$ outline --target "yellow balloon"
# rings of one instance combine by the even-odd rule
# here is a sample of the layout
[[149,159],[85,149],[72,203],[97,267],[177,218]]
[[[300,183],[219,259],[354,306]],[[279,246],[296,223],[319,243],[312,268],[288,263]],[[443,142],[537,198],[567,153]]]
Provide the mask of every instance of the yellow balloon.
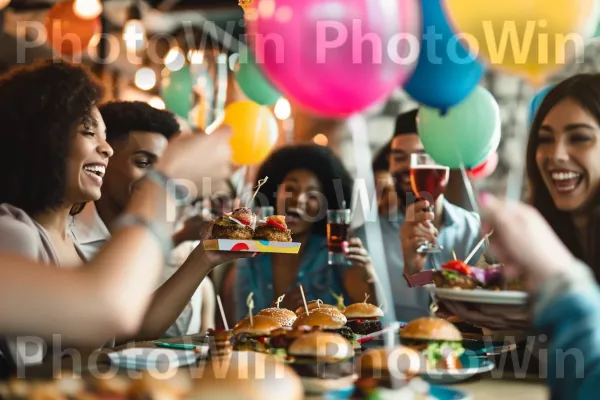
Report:
[[223,124],[231,126],[232,131],[232,135],[230,139],[230,144],[232,151],[232,159],[234,163],[241,165],[250,165],[262,162],[268,155],[277,142],[278,134],[278,127],[277,122],[273,114],[269,108],[257,104],[251,101],[241,101],[229,105],[225,110],[225,114]]
[[513,74],[524,76],[534,85],[541,85],[548,76],[565,66],[577,51],[581,51],[585,41],[584,33],[595,4],[596,0],[503,0],[493,1],[471,0],[444,0],[446,12],[450,23],[454,26],[460,37],[466,41],[471,51],[493,67],[502,69]]
[[201,101],[196,108],[195,113],[196,111],[196,127],[202,130],[206,130],[206,103],[205,101]]

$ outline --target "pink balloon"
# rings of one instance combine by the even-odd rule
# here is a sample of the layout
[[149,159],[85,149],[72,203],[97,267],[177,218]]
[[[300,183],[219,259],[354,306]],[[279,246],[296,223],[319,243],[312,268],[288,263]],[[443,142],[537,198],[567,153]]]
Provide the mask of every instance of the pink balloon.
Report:
[[288,98],[307,110],[323,116],[340,117],[364,110],[388,97],[395,89],[408,80],[418,60],[422,20],[419,0],[258,0],[256,18],[248,18],[249,41],[253,43],[257,63],[271,82]]
[[499,161],[498,154],[494,151],[483,163],[476,167],[466,172],[470,179],[482,179],[487,177],[491,175],[496,169]]

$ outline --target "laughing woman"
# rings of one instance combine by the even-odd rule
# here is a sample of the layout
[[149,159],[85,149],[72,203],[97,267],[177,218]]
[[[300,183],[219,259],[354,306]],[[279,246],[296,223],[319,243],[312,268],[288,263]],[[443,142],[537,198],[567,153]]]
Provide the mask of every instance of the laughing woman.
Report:
[[575,256],[588,264],[593,270],[597,280],[600,280],[600,253],[597,248],[600,243],[600,238],[598,230],[600,219],[600,74],[580,74],[572,77],[560,83],[548,93],[540,106],[532,125],[527,151],[527,172],[530,183],[532,205],[539,210],[563,242]]

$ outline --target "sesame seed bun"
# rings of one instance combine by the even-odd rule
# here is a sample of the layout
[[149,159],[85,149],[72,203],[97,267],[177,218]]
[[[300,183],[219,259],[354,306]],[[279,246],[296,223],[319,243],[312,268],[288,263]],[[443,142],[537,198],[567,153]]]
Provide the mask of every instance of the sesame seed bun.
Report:
[[441,318],[429,317],[423,317],[409,322],[399,333],[401,339],[416,339],[442,341],[462,341],[462,334],[453,324]]
[[337,362],[349,359],[354,356],[354,350],[352,344],[347,340],[338,334],[325,332],[313,332],[299,337],[291,344],[288,350],[288,354],[297,357],[308,357],[313,358],[319,362]]
[[253,316],[252,325],[249,317],[247,317],[236,324],[233,330],[234,335],[237,335],[243,333],[249,334],[251,336],[269,336],[271,331],[278,328],[281,328],[281,325],[275,319],[265,316],[260,316],[256,315],[258,316]]
[[350,305],[346,307],[343,313],[347,319],[370,318],[379,318],[384,316],[383,312],[380,307],[372,304],[366,303],[356,303]]
[[272,307],[273,308],[262,309],[256,316],[266,316],[275,319],[283,327],[291,327],[297,318],[296,314],[290,310],[284,308],[280,308]]
[[304,313],[299,316],[294,323],[293,327],[296,328],[304,325],[307,326],[318,326],[324,329],[339,329],[346,325],[347,321],[346,317],[338,310],[334,308],[318,308],[320,309],[315,309],[308,314]]
[[[307,303],[308,310],[311,311],[314,309],[321,308],[328,308],[337,309],[337,307],[328,304],[324,304],[321,302],[318,304],[316,300],[314,300]],[[302,306],[297,308],[295,312],[297,316],[301,315],[301,314],[306,312],[306,310],[304,306]]]

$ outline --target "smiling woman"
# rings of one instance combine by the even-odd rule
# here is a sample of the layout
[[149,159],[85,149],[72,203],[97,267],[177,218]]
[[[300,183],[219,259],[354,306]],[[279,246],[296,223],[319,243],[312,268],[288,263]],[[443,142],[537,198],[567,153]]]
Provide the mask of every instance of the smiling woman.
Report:
[[600,238],[597,231],[600,219],[600,74],[582,74],[571,77],[559,84],[549,92],[540,106],[532,125],[527,152],[527,171],[530,183],[531,195],[530,201],[543,215],[561,239],[575,255],[593,268],[597,279],[600,280],[600,253],[596,249]]

